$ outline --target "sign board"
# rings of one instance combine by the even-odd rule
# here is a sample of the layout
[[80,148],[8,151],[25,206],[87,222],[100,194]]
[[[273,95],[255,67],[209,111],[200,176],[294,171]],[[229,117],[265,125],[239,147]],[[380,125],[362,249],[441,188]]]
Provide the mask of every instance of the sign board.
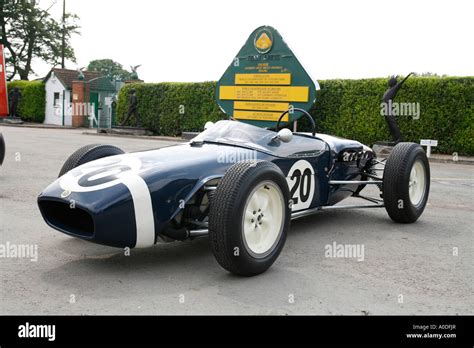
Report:
[[438,146],[438,140],[431,140],[427,139],[423,139],[420,141],[420,145],[425,146],[430,146],[434,147]]
[[256,29],[250,36],[221,78],[217,83],[216,94],[217,103],[226,114],[240,121],[263,127],[274,127],[278,119],[283,112],[290,109],[289,113],[282,119],[282,123],[296,121],[303,113],[297,111],[291,112],[292,108],[300,108],[308,111],[315,101],[316,93],[316,86],[312,80],[278,32],[270,26],[263,26]]
[[5,117],[9,115],[8,102],[8,98],[6,82],[6,77],[4,51],[4,46],[0,44],[0,117]]

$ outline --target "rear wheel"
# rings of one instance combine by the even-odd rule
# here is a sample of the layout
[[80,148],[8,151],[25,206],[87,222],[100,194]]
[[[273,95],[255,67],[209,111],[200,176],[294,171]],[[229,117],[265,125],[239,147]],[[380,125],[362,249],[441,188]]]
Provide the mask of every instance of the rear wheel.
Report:
[[226,173],[217,187],[212,202],[209,217],[209,235],[211,248],[219,264],[227,270],[238,275],[251,276],[259,274],[267,270],[275,261],[283,248],[290,223],[289,192],[285,177],[277,166],[270,162],[264,161],[242,161],[232,166]]
[[411,223],[417,220],[424,210],[428,200],[430,185],[430,169],[428,160],[424,151],[419,144],[411,143],[399,143],[393,149],[389,157],[385,166],[383,180],[383,197],[385,206],[388,213],[392,220],[403,223]]
[[117,147],[110,145],[92,144],[94,145],[87,145],[76,150],[66,161],[61,169],[58,177],[60,177],[69,171],[81,165],[92,161],[98,159],[111,156],[123,154],[126,152]]

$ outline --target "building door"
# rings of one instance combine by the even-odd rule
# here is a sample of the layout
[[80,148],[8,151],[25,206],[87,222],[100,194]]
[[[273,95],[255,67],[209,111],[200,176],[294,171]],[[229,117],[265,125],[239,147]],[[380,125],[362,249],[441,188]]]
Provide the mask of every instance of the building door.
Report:
[[97,128],[97,126],[99,118],[99,94],[94,92],[90,92],[90,99],[89,97],[91,108],[91,115],[89,115],[94,117],[92,117],[86,118],[85,125],[86,127],[93,128]]

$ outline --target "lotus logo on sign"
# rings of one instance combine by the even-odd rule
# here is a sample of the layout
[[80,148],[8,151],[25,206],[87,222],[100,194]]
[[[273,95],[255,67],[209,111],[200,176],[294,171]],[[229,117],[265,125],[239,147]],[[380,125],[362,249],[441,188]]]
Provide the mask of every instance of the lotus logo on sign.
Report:
[[263,30],[258,31],[255,37],[254,45],[256,50],[261,54],[265,54],[269,52],[271,49],[273,44],[273,40],[272,35],[270,31],[265,29],[261,29]]

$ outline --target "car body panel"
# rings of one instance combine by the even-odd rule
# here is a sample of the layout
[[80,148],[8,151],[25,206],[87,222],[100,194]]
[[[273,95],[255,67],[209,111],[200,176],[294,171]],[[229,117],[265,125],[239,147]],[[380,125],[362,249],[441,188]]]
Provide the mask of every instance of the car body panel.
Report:
[[368,156],[352,161],[343,161],[340,154],[344,151],[362,151],[365,147],[360,143],[323,135],[313,137],[306,134],[295,134],[291,143],[283,143],[273,139],[275,132],[234,121],[220,121],[213,126],[214,130],[205,131],[188,143],[159,149],[113,156],[96,160],[77,167],[56,180],[39,195],[38,201],[41,212],[48,225],[64,233],[97,243],[118,247],[144,247],[153,245],[172,219],[178,215],[197,192],[210,180],[221,178],[233,164],[242,160],[263,160],[275,163],[286,177],[292,194],[293,212],[336,203],[350,195],[357,185],[330,186],[328,180],[357,180],[360,176],[360,170],[373,155],[369,148]]

